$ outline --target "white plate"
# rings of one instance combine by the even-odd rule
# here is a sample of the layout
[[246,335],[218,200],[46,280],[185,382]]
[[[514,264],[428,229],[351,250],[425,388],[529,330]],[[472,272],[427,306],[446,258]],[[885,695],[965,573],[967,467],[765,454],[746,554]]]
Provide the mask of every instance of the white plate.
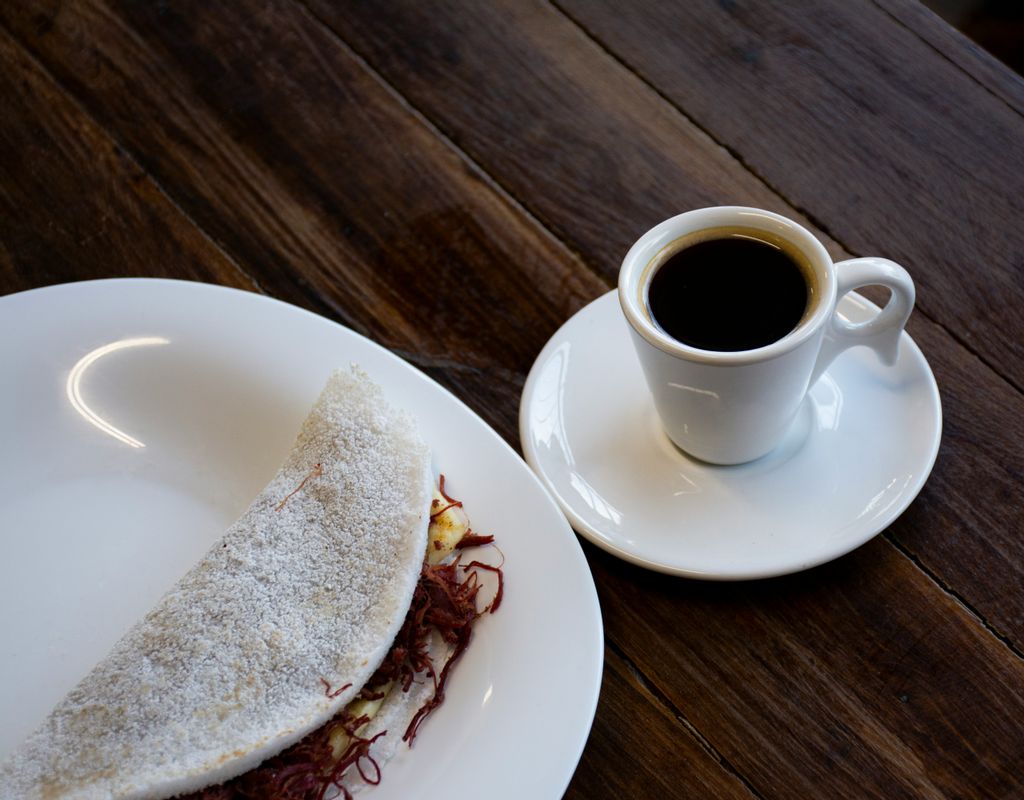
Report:
[[475,530],[495,534],[506,557],[506,596],[500,611],[479,621],[475,641],[453,674],[446,702],[425,724],[414,746],[385,766],[382,784],[365,796],[377,799],[419,797],[560,798],[581,754],[596,709],[603,659],[602,625],[595,587],[578,542],[553,501],[519,457],[473,412],[426,376],[364,337],[313,314],[258,295],[201,284],[156,280],[112,280],[56,286],[0,298],[0,720],[0,759],[12,749],[226,528],[273,475],[331,369],[357,361],[395,402],[415,413],[451,492],[464,500]]
[[[941,409],[937,387],[925,357],[907,334],[903,334],[897,365],[885,368],[872,351],[861,347],[843,353],[812,388],[790,433],[775,451],[749,464],[728,467],[711,465],[685,456],[663,434],[614,291],[582,309],[556,333],[541,352],[525,384],[520,410],[520,433],[526,459],[550,489],[577,530],[600,547],[631,562],[663,572],[697,578],[728,580],[768,577],[802,570],[844,555],[885,529],[912,502],[932,469],[941,436]],[[877,306],[851,292],[839,303],[840,314],[859,323],[877,312]]]

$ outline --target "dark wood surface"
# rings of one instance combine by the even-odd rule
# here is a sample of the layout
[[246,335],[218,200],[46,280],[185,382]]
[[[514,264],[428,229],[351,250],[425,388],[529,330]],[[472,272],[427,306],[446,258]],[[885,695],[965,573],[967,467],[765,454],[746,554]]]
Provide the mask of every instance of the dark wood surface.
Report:
[[709,585],[646,573],[585,544],[602,603],[607,639],[603,692],[591,736],[567,798],[1024,797],[1024,152],[1024,82],[909,0],[786,2],[613,3],[600,0],[350,3],[239,0],[229,4],[29,0],[0,6],[0,293],[72,280],[125,275],[181,277],[262,292],[323,314],[379,341],[453,390],[517,449],[517,406],[524,378],[544,342],[569,315],[611,287],[625,249],[651,225],[684,209],[726,203],[757,205],[792,216],[817,232],[835,256],[881,254],[904,262],[918,283],[919,301],[909,329],[929,359],[943,395],[944,439],[934,473],[919,497],[889,530],[851,555],[801,575],[747,584]]

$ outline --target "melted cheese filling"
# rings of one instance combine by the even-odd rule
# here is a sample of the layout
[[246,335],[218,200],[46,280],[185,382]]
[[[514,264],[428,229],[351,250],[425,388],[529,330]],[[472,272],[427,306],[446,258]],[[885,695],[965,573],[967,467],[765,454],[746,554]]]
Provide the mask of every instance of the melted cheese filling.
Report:
[[[469,519],[460,505],[452,504],[435,488],[431,506],[426,559],[429,564],[439,564],[451,557],[457,544],[469,530]],[[367,717],[367,722],[355,731],[356,735],[361,735],[378,712],[395,685],[395,681],[380,687],[371,687],[382,696],[376,700],[355,699],[346,708],[346,714],[352,718]],[[330,740],[335,758],[341,758],[352,739],[342,728],[337,728],[332,734]]]

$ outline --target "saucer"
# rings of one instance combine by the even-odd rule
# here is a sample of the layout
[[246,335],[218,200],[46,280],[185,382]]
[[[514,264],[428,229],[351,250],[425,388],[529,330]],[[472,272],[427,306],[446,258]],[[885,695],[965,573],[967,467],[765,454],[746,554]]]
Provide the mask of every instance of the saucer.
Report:
[[[810,390],[788,435],[776,449],[756,461],[737,466],[716,466],[691,458],[673,445],[662,429],[613,290],[582,309],[558,330],[539,355],[526,382],[520,406],[520,434],[526,460],[549,489],[576,530],[598,546],[623,559],[657,571],[700,579],[731,580],[762,578],[800,571],[830,561],[865,543],[892,523],[915,498],[932,469],[941,437],[941,408],[937,386],[926,359],[908,334],[902,336],[897,364],[886,368],[868,348],[856,347],[842,353]],[[840,301],[839,313],[851,322],[865,321],[879,310],[869,301],[851,292]]]

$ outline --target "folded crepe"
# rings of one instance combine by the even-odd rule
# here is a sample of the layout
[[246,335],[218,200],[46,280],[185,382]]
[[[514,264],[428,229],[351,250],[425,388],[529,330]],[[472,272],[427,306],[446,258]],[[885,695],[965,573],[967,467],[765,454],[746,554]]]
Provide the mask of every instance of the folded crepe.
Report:
[[[389,407],[378,387],[359,371],[334,373],[303,425],[287,462],[244,514],[207,553],[52,711],[43,724],[0,767],[0,797],[24,799],[165,798],[222,782],[251,769],[322,725],[353,699],[381,663],[405,617],[423,564],[433,485],[429,452],[410,417]],[[415,687],[414,698],[400,692],[374,720],[374,728],[406,723],[429,686]]]

